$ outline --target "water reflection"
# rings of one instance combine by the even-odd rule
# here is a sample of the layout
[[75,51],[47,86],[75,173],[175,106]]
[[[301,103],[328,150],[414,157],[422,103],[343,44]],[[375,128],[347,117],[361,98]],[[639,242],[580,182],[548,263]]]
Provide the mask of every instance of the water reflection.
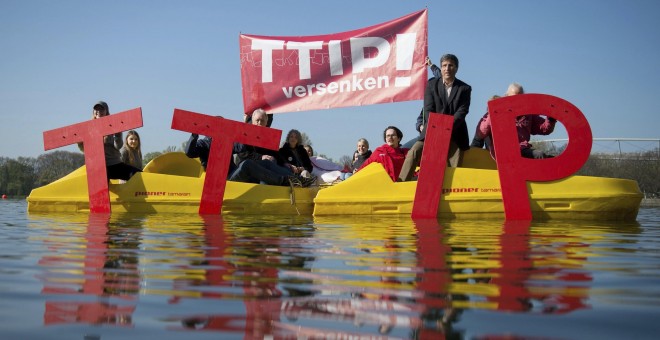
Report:
[[[451,244],[462,245],[462,250],[452,249],[454,260],[451,268],[462,269],[461,276],[468,285],[450,291],[466,291],[471,297],[469,308],[480,308],[511,312],[519,312],[541,314],[562,314],[590,308],[589,302],[593,284],[593,265],[604,252],[593,246],[609,240],[625,241],[621,234],[640,234],[639,223],[601,223],[597,225],[577,225],[573,223],[549,222],[543,223],[505,222],[500,230],[486,230],[476,225],[449,223],[448,239]],[[620,235],[612,237],[612,233]]]
[[[196,297],[227,299],[239,299],[243,300],[244,310],[239,314],[227,314],[227,309],[223,313],[203,315],[198,313],[176,317],[169,317],[167,321],[180,321],[182,327],[175,327],[170,329],[209,330],[228,332],[243,332],[247,338],[261,338],[276,333],[275,323],[280,317],[284,297],[305,296],[311,294],[307,291],[286,286],[287,278],[279,275],[287,271],[305,272],[308,263],[314,260],[299,244],[299,239],[313,239],[313,228],[304,226],[272,225],[266,223],[250,224],[248,220],[240,222],[228,233],[222,216],[203,216],[204,253],[202,261],[191,261],[188,265],[179,267],[187,271],[202,269],[203,276],[193,280],[185,278],[174,280],[175,290],[189,292],[191,287],[204,287]],[[168,301],[173,304],[179,303],[189,296],[175,296]],[[308,281],[297,279],[294,283],[305,285]]]
[[[124,225],[118,220],[112,228],[108,226],[111,218],[109,214],[96,214],[82,217],[87,219],[85,225],[75,216],[65,224],[55,226],[44,242],[53,254],[42,258],[38,263],[47,269],[42,279],[44,284],[42,294],[52,295],[55,299],[45,302],[44,324],[72,323],[109,324],[128,326],[132,325],[132,315],[136,306],[136,296],[139,292],[138,255],[137,250],[140,243],[140,224],[131,223]],[[69,227],[78,228],[81,237],[63,235],[70,231]]]
[[[47,298],[43,324],[81,323],[131,326],[156,320],[167,331],[210,331],[248,338],[331,337],[462,338],[470,331],[462,320],[469,310],[481,310],[533,314],[563,314],[588,309],[594,278],[590,266],[598,265],[598,255],[608,251],[635,248],[631,245],[593,246],[609,238],[608,234],[636,234],[641,231],[637,223],[588,225],[556,222],[533,223],[466,221],[411,220],[406,218],[353,217],[349,219],[296,217],[288,219],[242,218],[224,218],[220,216],[158,215],[119,215],[65,215],[31,216],[32,226],[42,228],[47,236],[42,240],[52,253],[41,259],[43,291]],[[619,243],[634,242],[632,238],[618,237]],[[144,320],[136,319],[135,311],[141,308]],[[152,312],[154,303],[160,313]]]

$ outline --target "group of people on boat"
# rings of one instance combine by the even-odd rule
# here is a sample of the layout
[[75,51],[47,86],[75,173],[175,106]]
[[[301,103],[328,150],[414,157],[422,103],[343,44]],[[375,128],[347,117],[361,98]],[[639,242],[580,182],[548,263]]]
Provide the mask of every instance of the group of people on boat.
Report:
[[[427,56],[426,63],[431,69],[434,76],[427,83],[424,99],[424,105],[417,119],[416,128],[420,135],[407,154],[402,168],[398,177],[399,181],[408,181],[413,178],[416,167],[420,164],[424,143],[429,112],[434,112],[453,116],[454,120],[447,161],[447,165],[451,167],[458,167],[462,165],[464,151],[472,147],[482,148],[486,147],[494,158],[495,156],[491,130],[491,120],[488,112],[482,117],[477,126],[473,141],[469,144],[468,131],[465,118],[469,112],[471,101],[471,86],[456,77],[459,66],[459,59],[454,54],[444,54],[440,60],[440,67],[434,65]],[[531,135],[546,135],[553,132],[556,120],[550,117],[542,117],[538,115],[531,114],[518,117],[515,122],[522,156],[528,158],[544,158],[550,156],[539,150],[535,150],[529,142]],[[524,93],[523,87],[519,84],[512,82],[504,96],[516,95]],[[499,96],[492,96],[491,100],[499,98]]]
[[[317,177],[311,174],[312,166],[307,152],[299,142],[302,138],[299,130],[291,130],[288,134],[286,143],[277,151],[235,142],[232,148],[232,159],[229,163],[229,167],[226,180],[253,183],[287,186],[308,187],[317,182]],[[212,139],[208,136],[200,139],[198,135],[193,133],[186,144],[184,152],[189,158],[199,158],[203,168],[207,166]],[[264,109],[257,109],[250,115],[245,114],[245,122],[269,128],[273,121]]]
[[[396,126],[388,126],[383,133],[384,144],[371,151],[367,139],[359,138],[350,166],[341,166],[315,155],[311,145],[303,145],[302,134],[296,129],[290,130],[282,147],[277,151],[234,142],[226,180],[286,186],[308,187],[319,182],[334,183],[345,180],[371,163],[380,163],[393,181],[409,181],[414,179],[417,168],[420,164],[430,111],[453,116],[454,120],[447,161],[449,167],[461,167],[464,151],[472,147],[487,148],[495,158],[491,129],[491,120],[488,112],[478,121],[473,140],[470,144],[465,117],[469,113],[472,87],[456,77],[459,66],[458,58],[451,53],[441,56],[439,68],[427,57],[426,62],[433,74],[426,87],[423,107],[417,118],[416,129],[420,134],[410,149],[401,146],[403,134]],[[139,134],[131,129],[124,140],[121,133],[103,137],[108,179],[128,180],[132,175],[142,170],[142,158]],[[515,122],[520,145],[521,157],[540,158],[553,157],[535,149],[530,142],[531,135],[546,135],[553,132],[556,122],[555,118],[530,114],[517,117]],[[202,166],[206,169],[212,140],[209,136],[201,138],[193,133],[186,144],[184,152],[188,157],[199,158]],[[270,128],[274,117],[261,108],[244,115],[244,122]],[[100,101],[94,105],[92,118],[96,119],[110,114],[107,103]],[[523,94],[524,90],[520,84],[511,83],[504,96]],[[489,100],[496,100],[500,96],[494,96]]]
[[[458,58],[452,54],[444,54],[440,60],[440,67],[436,66],[427,56],[426,63],[434,75],[427,83],[424,100],[424,105],[417,119],[416,129],[419,133],[417,139],[410,149],[402,147],[401,143],[403,136],[401,130],[394,126],[388,126],[383,133],[384,144],[375,149],[373,153],[369,152],[359,165],[354,167],[354,173],[373,162],[381,163],[390,177],[394,181],[409,181],[414,179],[417,168],[420,164],[427,128],[429,113],[434,112],[453,116],[454,120],[447,161],[447,165],[451,167],[458,167],[462,165],[464,151],[472,147],[482,148],[486,147],[495,158],[491,129],[491,120],[488,112],[482,117],[477,126],[472,143],[469,143],[468,132],[465,118],[470,109],[472,87],[456,77],[459,64]],[[553,132],[556,122],[555,118],[529,114],[517,117],[515,122],[520,146],[521,156],[528,158],[542,158],[553,157],[540,150],[535,150],[529,142],[531,135],[547,135]],[[523,86],[517,83],[512,83],[507,90],[505,96],[524,94]],[[356,157],[361,146],[358,142],[358,149],[354,157]],[[335,179],[346,179],[339,174]],[[493,96],[491,100],[499,98],[499,96]]]
[[[106,171],[108,180],[115,179],[126,181],[136,173],[141,172],[143,167],[142,160],[141,144],[139,134],[134,130],[129,130],[124,140],[123,133],[119,132],[108,136],[104,136],[104,153],[106,164]],[[92,119],[97,119],[109,115],[109,107],[107,103],[102,100],[94,104],[92,112]],[[83,143],[78,143],[79,149],[84,153],[84,147]]]

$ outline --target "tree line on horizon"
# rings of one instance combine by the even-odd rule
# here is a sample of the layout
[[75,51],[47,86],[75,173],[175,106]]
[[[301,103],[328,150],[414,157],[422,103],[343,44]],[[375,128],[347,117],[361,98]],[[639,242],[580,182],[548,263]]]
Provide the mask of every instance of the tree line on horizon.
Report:
[[[60,151],[52,151],[36,157],[19,157],[14,159],[0,156],[0,195],[6,195],[10,197],[24,197],[29,195],[32,189],[46,185],[72,172],[84,164],[84,155],[78,152]],[[641,152],[631,152],[620,154],[592,153],[587,161],[575,175],[635,179],[646,198],[660,198],[660,180],[657,175],[660,171],[660,149]],[[170,152],[182,152],[172,145],[161,152],[151,152],[144,155],[143,159],[145,165],[153,159],[162,154]],[[351,156],[342,156],[339,162],[340,166],[351,161]],[[550,153],[557,154],[561,152],[561,148],[557,149],[551,147]],[[312,143],[307,138],[306,143]]]

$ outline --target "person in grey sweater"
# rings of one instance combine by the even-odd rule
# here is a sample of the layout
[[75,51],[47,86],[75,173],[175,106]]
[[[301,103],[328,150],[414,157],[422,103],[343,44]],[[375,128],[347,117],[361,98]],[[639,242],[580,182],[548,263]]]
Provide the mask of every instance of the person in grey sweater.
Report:
[[[107,176],[108,180],[113,179],[119,179],[127,181],[136,173],[142,170],[127,164],[122,161],[120,150],[123,145],[122,133],[119,132],[112,135],[104,136],[104,151],[106,164]],[[100,118],[109,115],[109,108],[107,103],[103,101],[99,101],[93,106],[92,119]],[[84,148],[82,143],[78,143],[79,149],[84,153]]]

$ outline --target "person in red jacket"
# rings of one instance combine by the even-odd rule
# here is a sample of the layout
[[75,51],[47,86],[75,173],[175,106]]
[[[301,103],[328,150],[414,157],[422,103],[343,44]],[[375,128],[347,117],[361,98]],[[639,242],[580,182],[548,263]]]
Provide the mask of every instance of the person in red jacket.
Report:
[[[531,135],[547,135],[552,133],[556,124],[556,119],[549,117],[544,117],[539,115],[529,114],[528,115],[518,116],[515,122],[520,146],[521,156],[527,158],[532,158],[539,159],[553,157],[540,150],[534,149],[530,141]],[[477,127],[475,139],[485,140],[491,137],[491,122],[490,115],[487,113],[480,121]],[[505,96],[524,94],[524,90],[521,84],[515,83],[510,84]],[[491,143],[491,145],[487,146],[493,159],[495,158],[494,143]]]
[[371,155],[361,166],[356,172],[362,169],[373,162],[381,163],[392,180],[396,182],[400,173],[406,156],[409,149],[400,147],[400,144],[403,134],[400,129],[394,126],[388,126],[384,131],[384,139],[385,143],[374,150]]

